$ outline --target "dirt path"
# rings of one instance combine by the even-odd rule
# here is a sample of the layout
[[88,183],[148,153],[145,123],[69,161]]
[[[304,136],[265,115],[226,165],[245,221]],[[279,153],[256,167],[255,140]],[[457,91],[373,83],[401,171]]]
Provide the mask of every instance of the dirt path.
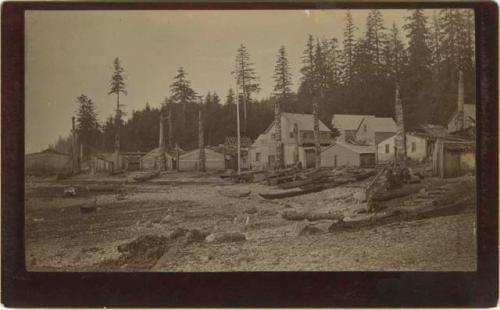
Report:
[[[401,222],[357,230],[349,230],[327,233],[331,220],[318,223],[319,233],[312,235],[298,235],[306,223],[285,220],[279,215],[286,210],[329,212],[343,212],[357,206],[351,195],[358,190],[354,187],[341,187],[301,196],[274,201],[267,201],[259,197],[257,193],[270,190],[268,186],[256,184],[230,184],[213,177],[196,177],[192,183],[187,175],[183,183],[165,184],[159,179],[156,183],[122,184],[122,197],[113,192],[86,193],[69,198],[61,197],[63,188],[72,183],[28,183],[26,193],[26,226],[27,266],[28,270],[102,270],[103,261],[115,261],[123,254],[118,251],[118,245],[130,242],[141,236],[166,236],[179,229],[188,231],[195,229],[209,233],[226,232],[240,232],[246,236],[247,241],[215,244],[203,242],[185,243],[180,239],[165,244],[159,259],[151,266],[153,271],[212,271],[375,270],[475,270],[475,215],[472,208],[462,214],[408,222]],[[78,205],[92,200],[97,199],[97,211],[87,214],[81,214]],[[226,190],[239,191],[251,190],[249,197],[233,198],[222,195]],[[111,265],[105,270],[137,270],[139,265]]]

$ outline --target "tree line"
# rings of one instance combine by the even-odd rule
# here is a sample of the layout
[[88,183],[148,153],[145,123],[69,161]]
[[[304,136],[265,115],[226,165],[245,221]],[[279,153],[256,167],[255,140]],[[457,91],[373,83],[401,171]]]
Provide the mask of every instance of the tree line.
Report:
[[[119,59],[115,58],[109,93],[117,96],[116,114],[108,117],[102,125],[98,121],[94,102],[84,94],[77,97],[78,110],[76,114],[78,136],[84,147],[84,157],[96,150],[110,152],[118,148],[123,151],[148,151],[158,146],[159,119],[161,113],[170,118],[170,126],[166,126],[166,137],[173,138],[166,143],[171,147],[177,145],[184,149],[197,148],[198,110],[203,110],[204,141],[208,145],[217,145],[236,135],[236,103],[240,104],[241,134],[255,140],[275,118],[276,111],[300,113],[312,113],[313,103],[317,104],[318,114],[328,127],[333,114],[363,114],[393,117],[395,88],[399,84],[404,111],[405,125],[409,129],[423,123],[444,124],[456,107],[458,72],[463,71],[465,90],[465,103],[475,104],[475,74],[474,17],[472,10],[446,9],[436,11],[430,16],[420,9],[408,10],[401,29],[394,23],[387,29],[380,11],[374,9],[369,11],[364,32],[360,34],[349,10],[345,15],[342,40],[335,38],[317,38],[310,34],[306,40],[297,90],[293,91],[292,75],[285,46],[281,46],[277,52],[273,78],[274,83],[273,92],[263,99],[258,100],[254,97],[260,90],[260,81],[248,50],[242,43],[237,50],[232,73],[238,88],[229,90],[223,99],[214,91],[201,96],[192,88],[187,72],[181,66],[174,77],[168,93],[159,108],[151,107],[147,102],[143,109],[132,112],[128,121],[123,119],[124,112],[119,101],[120,94],[127,95],[124,71]],[[62,151],[70,151],[71,145],[69,137],[59,139],[53,147]]]

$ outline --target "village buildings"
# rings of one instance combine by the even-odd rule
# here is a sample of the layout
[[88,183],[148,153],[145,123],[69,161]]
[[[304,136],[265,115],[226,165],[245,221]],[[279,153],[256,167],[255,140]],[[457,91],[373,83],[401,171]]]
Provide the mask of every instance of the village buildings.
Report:
[[[312,114],[281,113],[281,133],[285,166],[289,166],[298,163],[304,168],[314,167],[315,163],[314,144],[314,118]],[[267,128],[255,141],[250,148],[250,165],[252,170],[260,170],[274,167],[276,160],[276,142],[274,134],[276,132],[274,120]],[[329,146],[334,143],[333,133],[321,120],[319,123],[320,139],[320,145],[324,147]]]
[[52,175],[56,175],[60,173],[67,173],[71,172],[72,168],[72,155],[54,150],[55,149],[46,149],[46,150],[39,152],[27,154],[25,157],[25,171],[27,175],[44,176]]
[[375,166],[375,153],[372,146],[364,145],[357,145],[350,143],[337,140],[335,144],[323,150],[321,154],[321,167],[332,167],[334,168],[342,166],[348,166],[371,167]]

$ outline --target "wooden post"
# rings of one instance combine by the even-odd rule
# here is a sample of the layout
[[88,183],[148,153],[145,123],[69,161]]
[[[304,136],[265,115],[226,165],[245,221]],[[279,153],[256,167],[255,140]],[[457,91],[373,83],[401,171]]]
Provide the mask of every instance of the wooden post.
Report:
[[202,113],[202,109],[200,105],[198,116],[198,133],[199,153],[199,167],[198,165],[199,171],[205,172],[204,171],[206,170],[205,165],[205,161],[206,161],[205,157],[204,138],[203,128]]
[[319,170],[321,163],[321,157],[320,142],[319,121],[319,104],[317,99],[314,95],[313,100],[313,109],[314,129],[315,151],[315,168]]
[[294,164],[297,165],[300,159],[299,152],[299,132],[297,123],[294,123],[293,131],[294,133],[295,147]]
[[159,134],[159,146],[158,167],[160,171],[162,171],[166,170],[166,162],[165,151],[164,126],[164,122],[165,118],[163,114],[163,109],[161,109],[160,113]]
[[276,152],[276,160],[277,168],[280,169],[284,168],[284,158],[282,140],[282,131],[281,118],[280,99],[277,99],[275,103],[275,130]]
[[115,159],[114,170],[119,170],[120,164],[119,166],[120,140],[120,121],[121,117],[119,99],[119,91],[117,94],[117,104],[115,122]]
[[74,174],[79,172],[79,164],[78,149],[77,138],[77,134],[75,126],[75,118],[73,115],[72,120],[72,173]]
[[240,98],[239,94],[238,87],[236,87],[237,93],[236,111],[237,127],[237,170],[238,176],[241,172],[241,165],[240,160],[241,162],[241,157],[240,142],[241,144],[240,137],[240,111],[239,113]]
[[406,135],[404,123],[404,115],[402,102],[400,96],[400,92],[399,85],[400,84],[396,83],[395,92],[395,114],[397,129],[396,127],[395,146],[397,148],[397,152],[395,155],[395,160],[399,162],[402,168],[406,167],[407,156]]

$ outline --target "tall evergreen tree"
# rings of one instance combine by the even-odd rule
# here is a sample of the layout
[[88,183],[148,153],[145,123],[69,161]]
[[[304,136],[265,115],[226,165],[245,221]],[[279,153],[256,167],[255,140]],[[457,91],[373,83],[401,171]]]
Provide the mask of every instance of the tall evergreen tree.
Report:
[[408,60],[404,79],[405,83],[402,88],[402,99],[405,106],[405,123],[409,129],[427,120],[429,111],[422,108],[431,101],[430,95],[427,90],[432,79],[430,66],[431,62],[431,52],[428,45],[429,31],[427,25],[427,18],[422,9],[414,9],[409,11],[410,15],[405,18],[407,23],[402,27],[407,31],[408,46],[407,50]]
[[107,95],[115,94],[117,100],[116,104],[115,131],[116,129],[115,138],[115,169],[118,169],[119,160],[120,144],[120,126],[123,113],[121,108],[124,104],[120,104],[120,93],[127,95],[125,80],[124,71],[123,67],[121,65],[119,58],[117,57],[114,61],[113,65],[114,69],[110,83],[110,89]]
[[193,104],[196,100],[197,95],[195,91],[191,88],[191,84],[189,80],[187,80],[187,74],[182,66],[177,70],[177,74],[174,78],[174,82],[170,85],[172,101],[181,106],[182,110],[181,118],[181,122],[184,126],[186,123],[186,112],[188,105]]
[[254,65],[250,60],[250,55],[245,46],[241,44],[237,51],[234,67],[233,71],[231,72],[234,76],[236,80],[236,83],[240,91],[241,98],[243,101],[243,132],[247,134],[247,124],[248,116],[251,105],[252,100],[251,95],[261,90],[260,89],[256,73],[253,67]]
[[273,78],[275,82],[274,91],[276,97],[275,106],[275,124],[276,130],[275,134],[277,153],[277,161],[279,169],[284,167],[284,157],[283,153],[282,136],[281,115],[283,107],[290,95],[291,91],[290,87],[292,83],[291,78],[290,68],[286,54],[285,47],[282,45],[278,52]]
[[386,36],[384,32],[385,30],[384,23],[382,15],[380,11],[375,9],[371,9],[369,13],[367,19],[367,27],[365,39],[368,52],[371,56],[374,66],[375,71],[375,75],[379,75],[382,68],[382,57],[384,46],[386,42]]
[[345,21],[345,26],[343,34],[344,38],[343,39],[343,64],[344,80],[344,84],[349,84],[352,80],[354,73],[354,62],[356,41],[355,36],[355,32],[357,28],[354,24],[353,21],[351,12],[348,10],[346,14]]
[[92,148],[98,147],[98,138],[100,133],[99,128],[99,123],[97,119],[97,114],[95,105],[93,101],[85,95],[83,94],[77,97],[78,108],[76,118],[76,129],[78,134],[79,142],[83,147],[83,158],[88,160]]

